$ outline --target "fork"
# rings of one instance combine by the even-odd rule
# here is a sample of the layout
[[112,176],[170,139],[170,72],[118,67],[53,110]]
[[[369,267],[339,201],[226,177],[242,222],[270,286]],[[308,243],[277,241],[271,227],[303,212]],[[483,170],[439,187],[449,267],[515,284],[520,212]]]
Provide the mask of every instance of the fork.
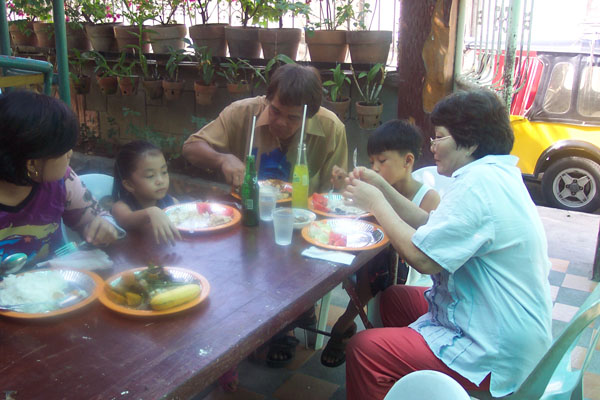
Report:
[[356,169],[357,167],[357,148],[355,148],[353,154],[353,168]]
[[78,243],[74,242],[69,242],[54,251],[54,253],[57,257],[61,257],[75,252],[79,250],[82,247],[88,243],[84,239],[84,241]]

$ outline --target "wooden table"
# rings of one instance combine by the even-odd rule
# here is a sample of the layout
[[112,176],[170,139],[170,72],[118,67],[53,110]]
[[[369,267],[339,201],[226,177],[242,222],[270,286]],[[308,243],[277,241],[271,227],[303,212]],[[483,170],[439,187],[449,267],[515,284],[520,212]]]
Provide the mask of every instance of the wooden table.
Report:
[[233,227],[226,231],[190,237],[174,246],[154,246],[150,237],[131,235],[108,251],[115,262],[114,270],[107,275],[131,268],[142,266],[149,260],[171,266],[178,266],[197,271],[209,280],[211,287],[208,299],[196,307],[183,313],[154,319],[138,319],[113,312],[97,302],[78,312],[55,320],[26,321],[0,317],[0,391],[17,391],[15,399],[56,399],[60,398],[87,399],[131,398],[139,399],[188,398],[199,392],[310,307],[320,298],[378,253],[382,248],[359,253],[350,267],[302,257],[299,253],[309,245],[296,230],[292,245],[285,247],[274,244],[272,224],[263,222],[259,228]]

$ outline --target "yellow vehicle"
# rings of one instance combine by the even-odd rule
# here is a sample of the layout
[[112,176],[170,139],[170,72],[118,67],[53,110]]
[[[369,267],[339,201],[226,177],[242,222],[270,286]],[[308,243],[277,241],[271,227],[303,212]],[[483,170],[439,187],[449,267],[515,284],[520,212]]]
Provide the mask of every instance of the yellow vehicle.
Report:
[[585,212],[592,212],[600,208],[600,55],[594,55],[594,47],[588,41],[584,48],[560,50],[539,50],[529,53],[527,80],[522,90],[515,95],[511,107],[511,123],[516,137],[512,153],[519,157],[519,166],[525,179],[541,181],[543,198],[552,207]]

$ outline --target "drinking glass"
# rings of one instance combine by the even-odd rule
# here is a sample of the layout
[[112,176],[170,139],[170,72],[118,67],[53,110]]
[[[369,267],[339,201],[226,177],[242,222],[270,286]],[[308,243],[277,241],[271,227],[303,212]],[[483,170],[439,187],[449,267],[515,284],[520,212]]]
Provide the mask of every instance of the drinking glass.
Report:
[[271,186],[262,186],[259,190],[259,209],[260,219],[263,221],[270,221],[273,219],[272,214],[273,210],[275,209],[278,195],[278,190]]
[[294,218],[294,214],[291,208],[278,208],[273,210],[272,214],[276,244],[285,246],[291,244],[292,238]]

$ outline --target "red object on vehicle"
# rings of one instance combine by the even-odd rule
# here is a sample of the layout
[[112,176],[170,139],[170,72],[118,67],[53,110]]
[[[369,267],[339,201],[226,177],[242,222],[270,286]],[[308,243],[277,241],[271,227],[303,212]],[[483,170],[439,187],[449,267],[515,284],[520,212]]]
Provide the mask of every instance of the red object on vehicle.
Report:
[[316,210],[325,212],[329,212],[331,211],[328,207],[328,198],[318,193],[313,193],[312,198],[313,208]]

